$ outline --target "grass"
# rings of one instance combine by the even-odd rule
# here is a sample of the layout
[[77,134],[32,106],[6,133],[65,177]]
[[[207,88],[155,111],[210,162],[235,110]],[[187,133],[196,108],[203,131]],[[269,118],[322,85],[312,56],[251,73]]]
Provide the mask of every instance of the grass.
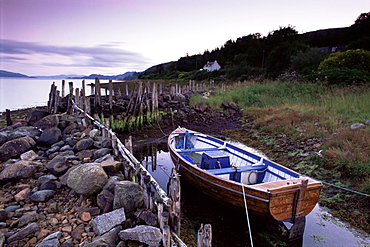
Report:
[[282,82],[274,81],[262,84],[247,82],[236,86],[234,85],[223,91],[215,91],[209,99],[205,99],[198,95],[191,98],[190,104],[203,102],[213,108],[220,109],[222,102],[228,103],[233,102],[243,109],[244,115],[253,119],[255,129],[275,135],[285,135],[295,141],[303,141],[313,138],[323,138],[325,141],[322,147],[324,158],[323,162],[326,168],[340,173],[342,177],[354,182],[350,185],[363,192],[370,193],[370,132],[369,128],[358,130],[351,130],[350,125],[354,123],[365,123],[370,117],[370,86],[328,88],[321,84],[317,84],[298,82]]

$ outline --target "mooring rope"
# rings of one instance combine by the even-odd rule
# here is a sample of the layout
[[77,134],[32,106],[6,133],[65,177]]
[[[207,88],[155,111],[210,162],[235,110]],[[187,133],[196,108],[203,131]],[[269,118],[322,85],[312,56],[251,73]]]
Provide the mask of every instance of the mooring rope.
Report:
[[252,237],[250,224],[248,211],[246,199],[244,188],[244,187],[243,183],[241,186],[242,186],[243,197],[244,201],[244,205],[246,213],[248,228],[249,234],[251,245],[251,247],[253,247],[253,242]]
[[307,176],[308,177],[312,179],[316,180],[330,186],[336,187],[336,188],[348,191],[349,192],[355,193],[360,195],[370,197],[370,195],[368,194],[357,191],[343,187],[336,185],[320,180],[318,180],[318,179]]

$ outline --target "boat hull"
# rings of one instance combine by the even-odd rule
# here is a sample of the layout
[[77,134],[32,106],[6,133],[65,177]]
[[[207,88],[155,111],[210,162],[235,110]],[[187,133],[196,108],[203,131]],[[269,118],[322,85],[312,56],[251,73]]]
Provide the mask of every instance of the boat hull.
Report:
[[169,140],[169,150],[172,161],[181,174],[182,178],[188,181],[193,186],[209,196],[219,201],[241,209],[245,209],[244,198],[246,199],[248,210],[258,215],[266,217],[271,217],[277,220],[293,222],[297,218],[304,216],[311,212],[318,200],[322,186],[321,182],[308,178],[297,178],[286,181],[279,181],[271,183],[252,185],[247,185],[217,176],[202,169],[192,164],[182,157],[171,144]]

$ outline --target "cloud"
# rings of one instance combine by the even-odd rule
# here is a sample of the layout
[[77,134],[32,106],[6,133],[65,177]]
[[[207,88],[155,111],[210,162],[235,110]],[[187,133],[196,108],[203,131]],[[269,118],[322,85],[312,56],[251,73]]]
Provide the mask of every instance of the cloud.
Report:
[[115,43],[103,44],[91,47],[69,46],[59,46],[47,45],[35,42],[25,42],[12,40],[0,39],[0,52],[3,62],[13,62],[23,60],[31,60],[37,64],[37,58],[42,57],[38,62],[40,64],[50,66],[61,66],[72,67],[76,66],[85,67],[138,67],[143,68],[148,64],[148,59],[140,54],[122,49],[119,47],[119,43]]

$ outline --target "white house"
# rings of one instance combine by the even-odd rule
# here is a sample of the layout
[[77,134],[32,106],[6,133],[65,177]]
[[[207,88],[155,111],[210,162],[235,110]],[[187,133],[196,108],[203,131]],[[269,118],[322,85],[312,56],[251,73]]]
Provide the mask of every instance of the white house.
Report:
[[210,62],[208,61],[206,65],[205,64],[202,70],[205,70],[209,72],[221,69],[221,67],[217,62],[217,60],[213,61],[215,62]]

